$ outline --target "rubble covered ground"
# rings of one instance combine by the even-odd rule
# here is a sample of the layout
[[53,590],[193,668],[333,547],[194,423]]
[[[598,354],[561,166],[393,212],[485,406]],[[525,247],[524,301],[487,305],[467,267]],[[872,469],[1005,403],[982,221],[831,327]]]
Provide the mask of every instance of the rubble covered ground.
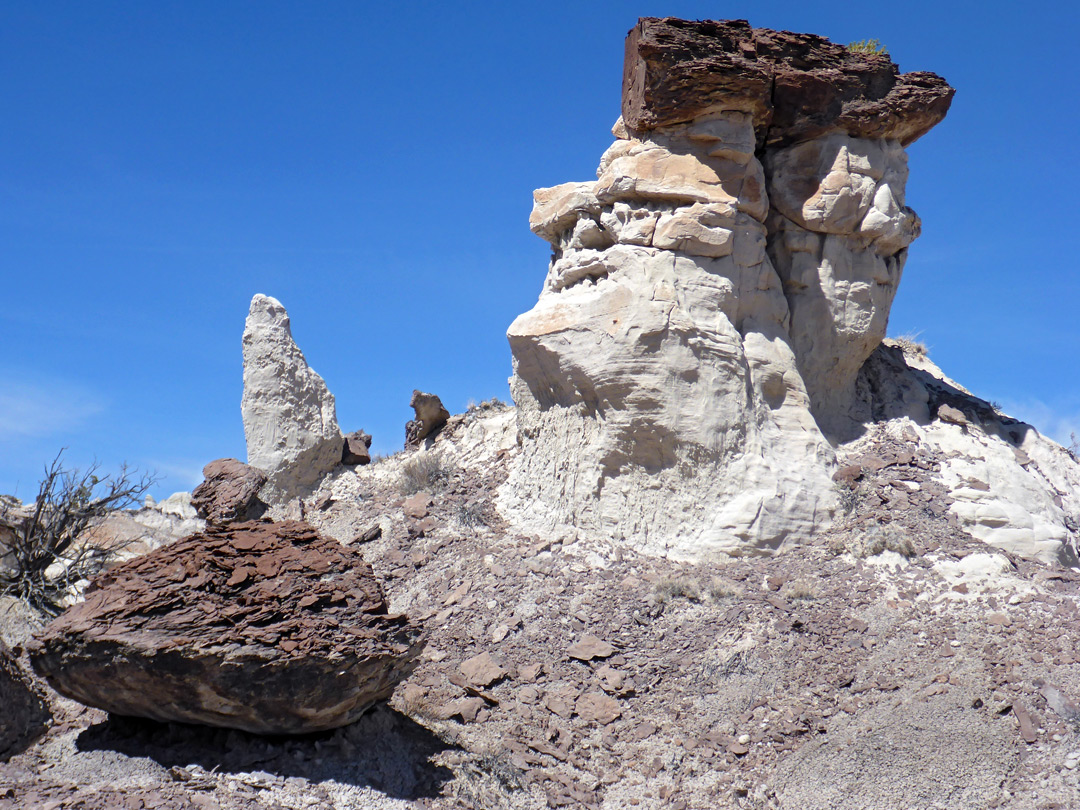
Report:
[[[423,661],[390,700],[343,729],[298,737],[267,737],[237,731],[110,716],[51,694],[53,723],[39,741],[0,765],[0,808],[550,807],[1075,807],[1080,766],[1080,572],[1027,561],[973,540],[958,528],[945,492],[931,480],[939,458],[882,430],[870,433],[844,465],[840,483],[849,512],[826,536],[779,554],[689,565],[583,540],[563,545],[506,531],[493,505],[511,459],[512,410],[491,404],[455,418],[432,442],[364,468],[342,469],[293,509],[325,533],[356,545],[385,585],[393,611],[405,612],[428,629]],[[39,620],[9,600],[2,615],[3,641],[20,651]]]

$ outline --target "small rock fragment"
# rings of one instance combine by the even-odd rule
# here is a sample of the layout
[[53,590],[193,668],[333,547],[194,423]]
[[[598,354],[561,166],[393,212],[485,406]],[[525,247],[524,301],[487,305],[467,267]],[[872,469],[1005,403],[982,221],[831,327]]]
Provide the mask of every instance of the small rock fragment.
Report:
[[372,437],[362,430],[350,433],[345,436],[343,445],[341,463],[347,466],[357,466],[369,464],[371,460],[370,449]]
[[461,672],[470,684],[480,687],[485,687],[505,677],[508,673],[492,657],[490,653],[484,652],[463,662],[460,667]]
[[570,657],[584,661],[607,658],[616,653],[613,645],[594,636],[586,634],[568,648],[567,653]]
[[210,462],[203,469],[204,481],[198,485],[192,493],[192,505],[200,517],[212,523],[224,523],[257,519],[265,513],[267,506],[258,497],[259,492],[267,480],[267,474],[262,470],[231,458],[225,458]]
[[414,495],[406,499],[403,504],[403,510],[407,516],[418,520],[425,518],[428,514],[430,505],[434,502],[432,498],[428,493],[422,492]]
[[618,701],[601,692],[589,692],[578,698],[575,708],[576,713],[584,720],[597,722],[603,725],[607,725],[620,717],[622,712]]
[[944,404],[938,407],[937,418],[944,422],[964,426],[968,425],[968,420],[962,411],[952,406]]

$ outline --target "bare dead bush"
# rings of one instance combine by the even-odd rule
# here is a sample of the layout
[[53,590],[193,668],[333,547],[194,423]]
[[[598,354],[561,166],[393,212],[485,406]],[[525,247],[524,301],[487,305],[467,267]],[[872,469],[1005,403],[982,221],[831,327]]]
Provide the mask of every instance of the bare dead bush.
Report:
[[794,580],[783,587],[782,594],[786,599],[801,600],[812,600],[819,597],[820,593],[815,584],[807,580]]
[[901,527],[893,524],[881,524],[875,523],[860,531],[856,529],[845,535],[834,536],[830,541],[830,549],[837,554],[849,553],[857,558],[862,559],[880,554],[886,551],[894,552],[908,559],[917,556],[918,551],[908,531]]
[[476,529],[489,524],[488,510],[486,504],[478,502],[473,501],[459,503],[453,512],[454,519],[464,528],[471,529]]
[[124,464],[116,475],[100,476],[97,463],[84,471],[64,468],[61,461],[62,450],[47,467],[34,505],[27,515],[11,520],[13,508],[10,502],[0,503],[0,520],[10,524],[13,532],[5,569],[0,571],[0,595],[13,595],[50,615],[57,615],[64,609],[63,600],[72,593],[75,585],[98,574],[131,541],[109,541],[91,542],[80,539],[89,528],[110,512],[138,506],[157,480],[154,476],[130,470]]

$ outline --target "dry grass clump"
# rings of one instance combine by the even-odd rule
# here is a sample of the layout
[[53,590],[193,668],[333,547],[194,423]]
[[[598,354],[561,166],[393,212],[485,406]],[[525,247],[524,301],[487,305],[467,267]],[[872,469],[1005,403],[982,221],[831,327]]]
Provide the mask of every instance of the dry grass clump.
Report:
[[784,597],[791,600],[812,600],[820,597],[820,592],[815,584],[808,580],[804,580],[800,579],[787,583],[781,592]]
[[703,588],[698,581],[686,575],[665,577],[657,582],[654,589],[654,600],[656,604],[664,604],[678,598],[684,598],[692,602],[702,602],[706,599],[719,603],[739,598],[743,595],[743,589],[737,584],[721,577],[712,577]]
[[445,488],[452,475],[452,470],[437,453],[423,452],[415,455],[402,464],[399,492],[404,495],[411,495],[421,491],[432,493],[440,491]]
[[488,512],[486,504],[473,501],[459,503],[453,512],[454,519],[464,528],[473,529],[489,525]]
[[928,348],[926,344],[919,340],[919,333],[909,333],[892,339],[893,341],[905,354],[921,357],[928,357]]
[[714,601],[719,602],[732,599],[736,599],[742,596],[743,592],[742,588],[736,584],[728,580],[718,577],[713,577],[706,590],[708,596]]
[[677,598],[685,598],[691,601],[697,602],[701,601],[701,593],[697,582],[686,576],[665,577],[657,582],[654,591],[657,604],[664,604]]
[[860,559],[875,556],[886,551],[894,552],[906,558],[913,558],[919,553],[908,531],[894,524],[875,524],[866,528],[861,534],[853,532],[848,536],[836,536],[830,542],[830,548],[835,554],[849,553]]

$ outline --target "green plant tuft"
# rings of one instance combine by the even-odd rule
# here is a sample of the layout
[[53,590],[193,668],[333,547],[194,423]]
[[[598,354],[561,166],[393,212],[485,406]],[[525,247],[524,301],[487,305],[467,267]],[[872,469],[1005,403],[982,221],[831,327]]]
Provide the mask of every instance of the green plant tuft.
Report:
[[847,48],[850,52],[872,55],[888,56],[889,53],[887,47],[881,44],[879,40],[875,39],[868,39],[848,43]]

